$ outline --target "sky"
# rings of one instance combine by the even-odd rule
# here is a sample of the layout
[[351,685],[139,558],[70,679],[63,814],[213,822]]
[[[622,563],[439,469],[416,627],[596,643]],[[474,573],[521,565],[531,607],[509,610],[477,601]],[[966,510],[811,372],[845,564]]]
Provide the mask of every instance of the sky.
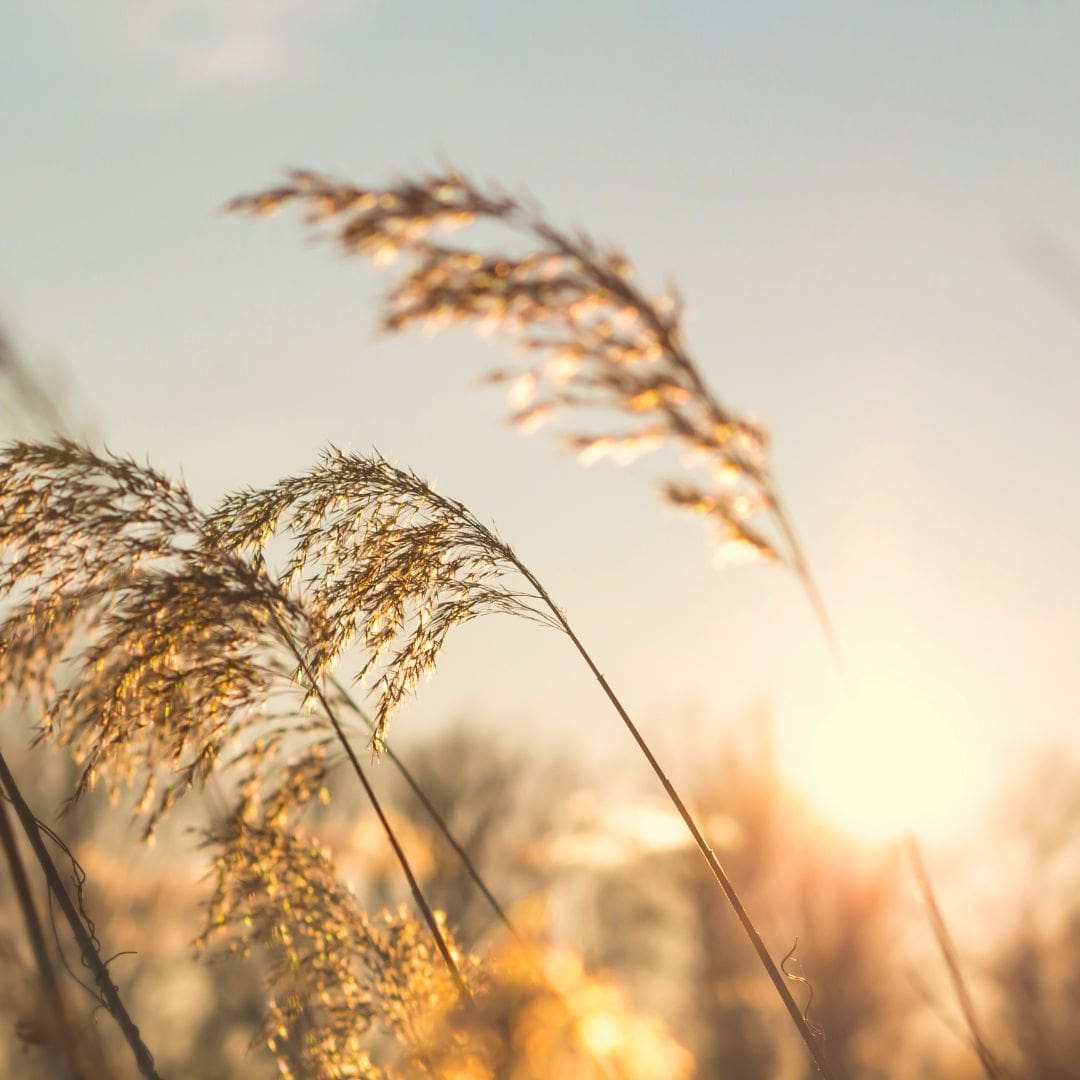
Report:
[[[1080,290],[1079,6],[1058,1],[902,4],[714,2],[388,3],[377,0],[8,1],[0,18],[0,315],[32,364],[64,376],[99,439],[183,475],[203,501],[307,467],[325,444],[384,453],[494,522],[552,593],[678,778],[753,709],[771,709],[781,760],[794,779],[827,800],[842,773],[875,787],[889,771],[901,778],[895,798],[929,784],[930,760],[946,762],[955,805],[932,803],[928,819],[961,815],[1020,753],[1053,739],[1076,745],[1080,506]],[[447,163],[537,196],[553,219],[623,245],[650,290],[675,279],[686,298],[689,347],[722,401],[763,419],[773,434],[773,467],[844,645],[841,675],[793,575],[772,567],[715,568],[704,530],[659,506],[653,466],[580,468],[545,432],[526,439],[502,426],[503,400],[474,381],[504,358],[497,344],[470,336],[375,338],[378,274],[311,245],[293,220],[251,223],[217,213],[228,197],[274,183],[286,166],[310,167],[374,184]],[[565,640],[502,618],[464,627],[449,643],[439,672],[395,721],[394,735],[465,715],[614,764],[633,760],[601,694]]]

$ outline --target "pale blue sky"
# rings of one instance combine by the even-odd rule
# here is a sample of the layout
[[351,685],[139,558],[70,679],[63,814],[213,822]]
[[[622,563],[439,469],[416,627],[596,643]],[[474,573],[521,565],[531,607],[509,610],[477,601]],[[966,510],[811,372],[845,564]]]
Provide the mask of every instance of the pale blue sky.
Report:
[[[387,3],[382,0],[79,2],[9,0],[0,16],[0,312],[33,360],[65,364],[111,445],[183,471],[202,498],[306,466],[324,443],[383,451],[492,518],[564,605],[621,694],[676,758],[688,710],[715,719],[771,696],[787,760],[796,771],[817,723],[813,704],[833,679],[823,641],[794,582],[773,569],[713,570],[703,531],[653,500],[648,461],[629,471],[581,470],[542,434],[528,441],[498,427],[503,403],[469,383],[501,358],[497,346],[468,337],[374,341],[370,332],[380,280],[366,267],[311,248],[293,222],[247,223],[214,213],[229,196],[273,181],[283,166],[305,165],[373,183],[447,159],[474,174],[532,190],[555,218],[624,244],[647,283],[675,278],[688,298],[690,346],[724,401],[762,416],[775,434],[775,469],[854,663],[898,655],[895,679],[935,687],[999,748],[1073,730],[1078,711],[1080,382],[1080,317],[1031,274],[1018,252],[1036,235],[1080,254],[1080,7],[1067,3]],[[531,732],[621,737],[570,650],[553,636],[502,621],[468,628],[449,644],[443,671],[398,719],[399,730],[466,709]]]

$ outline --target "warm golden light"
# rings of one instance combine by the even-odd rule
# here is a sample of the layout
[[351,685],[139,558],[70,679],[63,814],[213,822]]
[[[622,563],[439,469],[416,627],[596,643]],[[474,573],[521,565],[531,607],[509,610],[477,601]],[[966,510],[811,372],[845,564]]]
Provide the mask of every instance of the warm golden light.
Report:
[[939,836],[950,834],[969,819],[985,788],[987,742],[981,737],[976,705],[956,687],[948,683],[932,667],[895,648],[854,664],[847,679],[804,732],[793,779],[819,809],[842,829],[868,839],[885,839],[908,829]]

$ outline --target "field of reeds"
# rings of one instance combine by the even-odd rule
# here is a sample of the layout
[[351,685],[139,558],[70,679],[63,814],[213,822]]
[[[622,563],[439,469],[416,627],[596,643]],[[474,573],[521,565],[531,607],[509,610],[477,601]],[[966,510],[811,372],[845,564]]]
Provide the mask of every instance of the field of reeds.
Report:
[[[554,596],[528,557],[528,539],[497,532],[498,507],[469,506],[381,454],[329,447],[304,471],[200,505],[183,482],[140,458],[72,437],[72,423],[11,341],[3,341],[0,366],[14,414],[32,435],[6,443],[0,456],[0,686],[8,713],[0,764],[6,978],[0,1017],[5,1076],[489,1078],[500,1077],[1068,1077],[1076,1074],[1080,909],[1060,889],[1032,889],[1023,913],[971,952],[960,947],[970,916],[951,905],[917,839],[871,849],[832,829],[777,773],[767,713],[745,719],[742,737],[699,758],[689,784],[676,784],[657,742],[601,668],[605,642],[586,641],[573,621],[574,597]],[[795,579],[839,672],[845,652],[770,460],[768,432],[721,397],[693,355],[675,290],[654,296],[638,281],[627,253],[555,224],[531,201],[449,170],[370,188],[307,171],[227,204],[231,213],[259,217],[292,210],[324,241],[385,271],[390,285],[376,319],[385,333],[475,327],[498,359],[485,380],[505,388],[511,427],[546,434],[584,463],[662,461],[661,502],[697,519],[719,562],[750,559]],[[637,804],[592,789],[573,756],[525,754],[503,734],[464,727],[418,738],[396,714],[437,670],[443,646],[465,622],[520,618],[564,642],[567,664],[583,665],[643,774]],[[1009,798],[998,848],[972,857],[994,875],[1063,875],[1077,826],[1076,768],[1061,758],[1044,761]]]

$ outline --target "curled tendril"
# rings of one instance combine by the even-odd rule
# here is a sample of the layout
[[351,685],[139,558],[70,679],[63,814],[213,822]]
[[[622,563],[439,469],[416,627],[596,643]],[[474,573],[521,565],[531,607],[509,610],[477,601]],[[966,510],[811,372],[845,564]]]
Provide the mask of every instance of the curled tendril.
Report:
[[809,1013],[814,997],[814,988],[810,981],[802,975],[788,970],[787,966],[793,959],[796,963],[800,962],[796,954],[799,940],[796,936],[793,945],[781,962],[780,968],[785,977],[790,981],[800,983],[806,986],[808,991],[808,996],[802,1012],[802,1019],[813,1034],[819,1039],[824,1038],[824,1029],[809,1018]]

